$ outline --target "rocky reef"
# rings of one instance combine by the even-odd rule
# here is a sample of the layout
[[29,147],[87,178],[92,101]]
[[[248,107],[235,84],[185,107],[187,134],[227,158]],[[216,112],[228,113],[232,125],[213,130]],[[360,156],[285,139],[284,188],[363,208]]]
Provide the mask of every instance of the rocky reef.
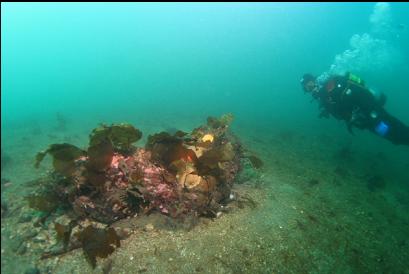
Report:
[[53,171],[46,177],[36,180],[34,192],[26,198],[31,208],[44,213],[39,222],[50,222],[50,216],[65,214],[65,224],[54,222],[56,234],[60,244],[60,249],[52,248],[44,253],[43,258],[60,254],[82,246],[86,257],[94,268],[96,264],[96,257],[106,257],[120,245],[121,232],[112,229],[111,224],[126,218],[135,218],[156,212],[181,221],[195,217],[215,218],[232,197],[231,189],[240,170],[244,157],[256,168],[262,167],[262,161],[254,155],[246,153],[236,136],[229,131],[233,117],[230,113],[219,118],[209,117],[206,124],[187,132],[177,131],[173,133],[162,132],[148,136],[145,147],[138,147],[133,144],[142,138],[142,132],[130,124],[101,125],[90,133],[88,148],[82,149],[67,143],[50,145],[47,149],[37,154],[35,164],[37,168],[48,154],[52,157]]

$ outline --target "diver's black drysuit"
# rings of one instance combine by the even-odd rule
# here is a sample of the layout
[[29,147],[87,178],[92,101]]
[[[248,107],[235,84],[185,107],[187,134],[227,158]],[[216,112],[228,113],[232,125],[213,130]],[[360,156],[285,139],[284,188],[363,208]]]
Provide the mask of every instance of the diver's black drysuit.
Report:
[[378,99],[366,88],[362,80],[351,74],[347,73],[346,76],[334,76],[329,78],[319,89],[313,96],[319,100],[322,111],[319,117],[329,117],[329,114],[340,120],[345,120],[349,130],[352,134],[352,127],[356,127],[362,129],[366,129],[388,140],[397,145],[409,145],[409,127],[404,124],[396,118],[391,116],[383,107],[387,98],[383,96]]

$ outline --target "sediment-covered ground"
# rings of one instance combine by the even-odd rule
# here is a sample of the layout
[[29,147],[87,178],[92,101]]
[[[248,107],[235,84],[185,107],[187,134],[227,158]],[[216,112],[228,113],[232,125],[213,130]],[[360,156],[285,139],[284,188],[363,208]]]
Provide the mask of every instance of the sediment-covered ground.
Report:
[[[325,135],[305,136],[286,129],[273,131],[246,131],[238,129],[234,132],[265,162],[261,171],[245,169],[233,189],[239,199],[233,199],[228,210],[214,219],[202,218],[181,224],[157,214],[142,218],[132,224],[130,236],[121,241],[121,247],[106,259],[98,259],[97,267],[93,270],[80,248],[60,256],[40,260],[39,247],[56,240],[33,225],[38,217],[30,212],[23,197],[29,194],[28,182],[45,174],[50,167],[50,160],[46,160],[38,171],[33,166],[35,153],[53,143],[68,141],[80,146],[87,142],[89,130],[80,130],[69,129],[57,132],[45,128],[41,131],[27,127],[2,132],[2,150],[9,157],[2,170],[2,193],[7,209],[1,224],[1,261],[2,273],[219,273],[408,273],[409,241],[406,234],[409,229],[409,180],[407,171],[409,160],[402,148],[384,145],[380,141],[371,146],[360,146],[365,140],[348,136],[344,139],[330,133]],[[163,128],[149,128],[142,131],[155,132]]]

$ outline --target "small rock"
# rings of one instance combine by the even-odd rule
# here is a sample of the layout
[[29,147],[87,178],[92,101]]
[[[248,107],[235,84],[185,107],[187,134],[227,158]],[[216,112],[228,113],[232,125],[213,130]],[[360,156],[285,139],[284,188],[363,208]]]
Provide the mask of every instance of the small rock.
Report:
[[120,228],[116,228],[115,230],[118,236],[121,240],[125,239],[129,237],[131,233],[131,230],[127,228],[122,229]]
[[39,233],[36,230],[30,229],[26,231],[25,231],[23,235],[22,234],[22,238],[25,240],[28,240],[36,236]]
[[154,228],[153,224],[149,223],[150,224],[145,225],[145,231],[150,231],[154,230]]
[[22,245],[23,241],[23,239],[21,237],[17,236],[16,238],[11,241],[10,245],[11,249],[13,252],[17,252],[21,245]]
[[21,244],[17,251],[16,252],[17,254],[22,255],[26,253],[27,249],[27,248],[25,244]]
[[6,217],[8,212],[7,211],[5,208],[4,209],[2,205],[1,210],[1,218],[5,218]]
[[24,273],[25,274],[40,274],[40,272],[38,268],[34,267],[31,267],[27,269]]
[[21,223],[30,222],[32,219],[32,215],[27,213],[23,213],[20,217],[18,222]]
[[386,184],[386,181],[382,176],[378,175],[373,175],[375,176],[371,176],[367,181],[367,186],[370,191],[374,191],[376,190],[385,188]]
[[6,217],[7,217],[8,209],[8,205],[5,200],[4,201],[2,196],[1,199],[1,218]]
[[10,180],[6,178],[1,178],[1,185],[6,185],[4,184],[10,183]]
[[40,227],[41,225],[41,218],[39,217],[34,217],[32,220],[33,226],[36,227]]
[[308,182],[309,187],[310,186],[314,186],[318,184],[319,184],[319,180],[312,178],[314,179],[310,179]]
[[41,243],[46,241],[46,236],[44,234],[41,234],[37,235],[34,239],[33,237],[33,242],[37,243]]
[[110,273],[112,269],[112,265],[113,263],[112,259],[108,258],[104,264],[103,263],[102,269],[102,273],[104,274],[108,274]]

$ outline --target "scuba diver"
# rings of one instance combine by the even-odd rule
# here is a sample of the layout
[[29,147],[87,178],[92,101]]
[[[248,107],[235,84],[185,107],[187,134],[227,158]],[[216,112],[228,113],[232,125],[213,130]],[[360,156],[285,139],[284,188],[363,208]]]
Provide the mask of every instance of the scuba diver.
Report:
[[409,145],[409,127],[388,113],[384,108],[386,101],[386,97],[383,93],[378,97],[374,95],[372,91],[365,87],[364,81],[355,75],[347,72],[345,76],[331,76],[321,84],[317,80],[317,78],[310,74],[304,74],[300,82],[304,91],[311,94],[313,98],[319,101],[319,107],[321,111],[319,118],[323,117],[327,118],[331,115],[337,119],[345,121],[350,133],[353,134],[352,129],[354,127],[361,129],[365,129],[388,140],[396,145]]

